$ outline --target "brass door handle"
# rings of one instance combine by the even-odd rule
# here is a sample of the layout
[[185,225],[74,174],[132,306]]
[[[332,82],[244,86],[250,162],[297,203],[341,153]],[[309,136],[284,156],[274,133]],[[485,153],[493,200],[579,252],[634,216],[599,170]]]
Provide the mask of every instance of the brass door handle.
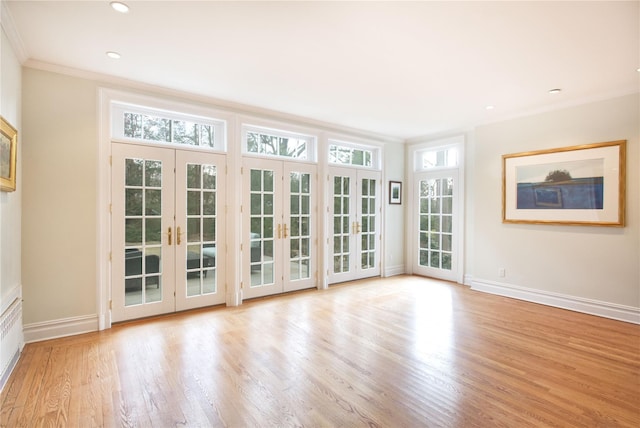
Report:
[[284,228],[283,237],[285,240],[288,236],[288,228],[286,224],[284,224],[283,227]]
[[171,246],[172,244],[172,228],[170,227],[168,227],[168,233],[167,231],[168,237],[168,245]]
[[176,245],[180,245],[181,243],[181,230],[180,226],[177,227],[176,236]]
[[280,224],[278,224],[278,230],[277,235],[278,233],[278,239],[281,239],[282,235],[282,225]]
[[356,222],[356,232],[357,234],[361,233],[361,226],[359,222]]

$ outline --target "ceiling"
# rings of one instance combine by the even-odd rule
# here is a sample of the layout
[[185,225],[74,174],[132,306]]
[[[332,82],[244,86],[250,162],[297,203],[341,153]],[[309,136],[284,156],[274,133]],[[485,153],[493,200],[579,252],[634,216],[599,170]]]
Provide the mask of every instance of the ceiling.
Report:
[[[12,44],[25,65],[51,64],[88,71],[310,119],[402,139],[436,135],[469,128],[479,124],[640,91],[640,2],[453,2],[279,2],[141,1],[123,0],[131,9],[125,14],[114,11],[107,1],[4,1],[3,26],[12,25]],[[107,50],[122,54],[118,61],[106,57]],[[559,94],[549,94],[552,88],[563,89]]]

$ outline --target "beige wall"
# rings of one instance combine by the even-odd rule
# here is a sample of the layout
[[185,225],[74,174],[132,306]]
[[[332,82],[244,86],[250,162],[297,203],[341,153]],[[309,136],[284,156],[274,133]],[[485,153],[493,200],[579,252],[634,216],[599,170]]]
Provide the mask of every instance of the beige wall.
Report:
[[[475,279],[500,282],[566,295],[640,308],[640,215],[638,94],[479,127],[467,136],[466,274]],[[30,68],[23,68],[23,143],[22,275],[25,325],[95,315],[96,309],[97,184],[98,126],[97,96],[98,82]],[[501,224],[501,154],[618,139],[628,139],[628,155],[627,228],[514,225]],[[385,229],[386,234],[385,269],[404,265],[404,226],[405,193],[402,206],[386,206]],[[405,166],[400,145],[388,144],[385,150],[385,192],[388,180],[403,180]],[[498,278],[498,267],[505,267],[507,274],[505,278]]]
[[[553,293],[638,308],[640,307],[640,168],[640,96],[636,94],[479,127],[476,130],[470,152],[470,163],[474,165],[467,176],[473,187],[473,194],[469,196],[472,206],[467,218],[469,252],[468,271],[475,280],[503,283]],[[601,227],[506,224],[501,223],[501,158],[503,154],[617,140],[627,140],[627,226],[623,228]],[[503,279],[497,275],[500,267],[506,268],[506,275]]]
[[24,133],[23,173],[23,268],[24,324],[28,324],[94,314],[96,309],[96,193],[98,140],[97,123],[97,87],[94,82],[28,68],[23,68]]
[[[97,250],[97,214],[98,108],[98,87],[102,86],[127,90],[110,84],[24,67],[24,139],[29,143],[24,155],[25,172],[23,222],[23,267],[25,328],[48,328],[47,324],[77,318],[89,319],[97,314],[96,300]],[[396,238],[389,242],[385,253],[385,267],[403,266],[403,217],[402,208],[391,211],[385,218],[385,233]],[[384,158],[384,166],[389,172],[386,179],[402,180],[404,173],[403,147],[401,143],[390,143]],[[158,97],[185,102],[185,99],[157,94]],[[194,105],[214,107],[199,100]]]

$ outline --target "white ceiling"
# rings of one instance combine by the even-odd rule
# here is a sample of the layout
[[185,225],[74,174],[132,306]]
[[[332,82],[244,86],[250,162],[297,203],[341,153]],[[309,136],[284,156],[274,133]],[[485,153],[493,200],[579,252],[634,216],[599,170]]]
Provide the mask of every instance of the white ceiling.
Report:
[[[141,1],[124,0],[131,8],[126,15],[111,10],[108,1],[4,1],[8,15],[1,20],[15,28],[13,41],[26,65],[47,63],[105,74],[213,98],[258,107],[399,138],[435,135],[509,117],[640,91],[640,2],[287,2]],[[105,57],[105,51],[118,51],[123,57],[117,61]],[[561,94],[549,95],[551,88],[562,88]]]

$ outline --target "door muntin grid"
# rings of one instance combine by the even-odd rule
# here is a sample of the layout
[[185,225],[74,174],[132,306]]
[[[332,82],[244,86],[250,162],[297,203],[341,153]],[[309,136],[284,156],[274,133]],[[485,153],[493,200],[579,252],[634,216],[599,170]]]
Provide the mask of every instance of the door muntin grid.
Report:
[[274,284],[274,271],[275,265],[274,254],[275,236],[274,231],[275,217],[274,210],[275,192],[274,179],[275,175],[273,170],[251,169],[250,174],[250,261],[251,277],[250,288],[259,287]]
[[163,228],[162,213],[162,161],[136,158],[124,158],[125,168],[124,209],[125,231],[124,265],[125,269],[124,276],[124,300],[125,306],[132,306],[158,302],[162,300],[162,232]]
[[453,214],[454,178],[440,178],[419,180],[419,235],[418,258],[420,266],[452,271]]
[[[185,259],[186,273],[186,293],[187,297],[199,296],[217,293],[217,269],[216,262],[217,258],[218,242],[217,236],[218,218],[217,208],[218,182],[217,178],[218,170],[216,165],[188,163],[186,167],[186,181],[187,185],[186,194],[186,246],[184,246],[182,255]],[[176,239],[183,239],[182,233]]]
[[370,269],[375,267],[377,250],[376,247],[376,201],[377,197],[376,190],[376,179],[363,178],[361,184],[361,217],[359,227],[361,235],[361,254],[360,252],[361,269]]
[[345,273],[350,271],[350,259],[351,255],[350,244],[350,208],[351,186],[351,178],[347,176],[334,176],[333,202],[334,206],[333,217],[333,269],[334,273]]
[[311,272],[311,179],[311,173],[298,172],[292,171],[289,175],[290,198],[289,217],[289,257],[290,275],[289,279],[293,281],[310,278]]

